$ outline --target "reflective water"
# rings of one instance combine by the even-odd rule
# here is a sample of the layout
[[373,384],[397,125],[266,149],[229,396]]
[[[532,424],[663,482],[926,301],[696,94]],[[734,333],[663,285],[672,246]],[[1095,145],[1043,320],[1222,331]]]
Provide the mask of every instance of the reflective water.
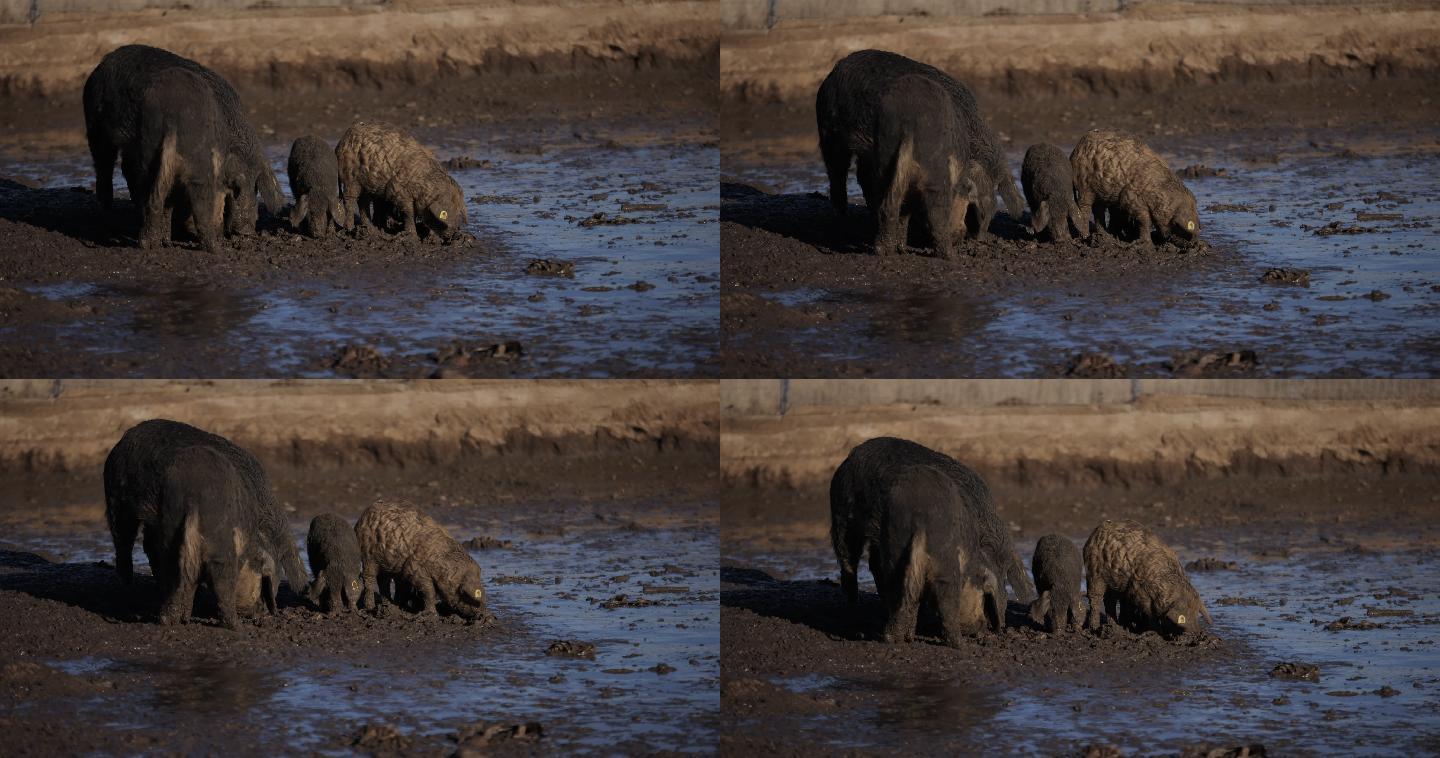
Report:
[[[1126,281],[1086,281],[1075,286],[1032,288],[957,306],[953,297],[901,302],[875,302],[862,291],[795,291],[784,302],[792,307],[815,303],[861,304],[862,316],[797,332],[796,339],[822,355],[884,355],[894,342],[946,345],[949,352],[973,355],[985,376],[1033,376],[1077,353],[1099,351],[1154,375],[1173,354],[1195,348],[1251,349],[1260,354],[1260,373],[1281,376],[1346,376],[1429,377],[1440,370],[1440,155],[1297,156],[1257,165],[1243,164],[1244,144],[1190,149],[1211,164],[1229,167],[1227,175],[1185,180],[1198,202],[1208,243],[1231,254],[1215,269],[1178,274],[1170,281],[1147,280],[1143,291]],[[727,156],[727,163],[741,181],[756,181],[782,192],[823,192],[826,184],[821,163],[761,164]],[[1270,268],[1308,269],[1309,287],[1263,284],[1259,278]],[[863,202],[851,176],[851,202]],[[1347,233],[1322,233],[1330,223]]]

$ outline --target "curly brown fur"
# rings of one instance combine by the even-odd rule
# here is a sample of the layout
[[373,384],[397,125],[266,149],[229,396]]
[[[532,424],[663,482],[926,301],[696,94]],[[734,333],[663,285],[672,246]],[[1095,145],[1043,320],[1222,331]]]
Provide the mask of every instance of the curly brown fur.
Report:
[[868,547],[870,568],[887,608],[886,639],[903,640],[912,638],[920,601],[928,597],[939,613],[947,642],[954,645],[960,636],[974,633],[987,624],[997,630],[1003,622],[1006,579],[1022,601],[1033,599],[1033,591],[986,485],[978,475],[954,459],[910,441],[879,437],[856,446],[833,474],[830,491],[832,542],[841,571],[841,586],[852,602],[858,599],[858,563]]
[[342,136],[335,149],[346,219],[358,214],[363,225],[383,225],[385,214],[377,212],[366,214],[361,207],[362,198],[378,206],[383,203],[402,220],[403,234],[412,238],[417,236],[417,224],[443,235],[459,229],[468,221],[462,190],[430,152],[411,137],[388,125],[356,121]]
[[179,69],[202,76],[220,110],[221,181],[225,194],[225,234],[232,235],[254,234],[258,218],[257,192],[271,211],[277,211],[283,202],[283,194],[235,90],[223,77],[202,65],[162,49],[141,45],[125,45],[106,55],[88,77],[84,87],[83,100],[87,138],[97,174],[96,195],[103,208],[112,206],[114,162],[119,154],[125,176],[137,205],[143,200],[135,194],[135,182],[123,156],[124,149],[137,135],[141,95],[152,78],[161,71]]
[[332,613],[341,609],[350,610],[357,607],[362,593],[363,571],[361,553],[354,529],[345,518],[327,512],[312,519],[307,536],[307,553],[314,580],[307,594],[310,600],[320,606],[325,613]]
[[1086,627],[1098,630],[1104,616],[1142,630],[1153,630],[1168,634],[1182,633],[1199,627],[1199,618],[1212,621],[1198,593],[1188,579],[1175,553],[1154,534],[1137,522],[1129,520],[1106,520],[1094,530],[1084,546],[1087,589],[1090,606]]
[[1070,160],[1059,148],[1042,142],[1028,147],[1024,157],[1022,167],[1022,187],[1032,215],[1031,229],[1036,236],[1046,234],[1051,241],[1064,241],[1070,239],[1070,225],[1074,225],[1076,232],[1083,234],[1089,229],[1075,202],[1073,180]]
[[968,155],[983,166],[984,178],[975,182],[979,195],[990,200],[973,207],[979,217],[970,227],[973,235],[986,237],[994,212],[993,195],[998,191],[1004,200],[1009,214],[1018,221],[1023,213],[1023,202],[1007,163],[1000,141],[983,117],[973,93],[963,83],[934,67],[891,52],[876,50],[863,50],[848,55],[837,63],[817,92],[816,109],[821,148],[830,180],[830,197],[838,212],[845,214],[845,178],[849,169],[849,155],[842,151],[844,133],[854,121],[846,114],[873,106],[896,79],[906,76],[923,77],[941,86],[949,97],[953,112],[959,120]]
[[1131,236],[1147,244],[1151,244],[1151,228],[1157,226],[1162,237],[1195,240],[1200,230],[1196,200],[1180,179],[1161,158],[1136,137],[1118,130],[1094,129],[1084,135],[1073,150],[1070,158],[1081,219],[1093,215],[1098,229],[1107,230],[1106,215],[1109,219],[1108,231],[1117,236]]
[[312,237],[328,236],[332,221],[346,229],[350,225],[339,199],[338,169],[334,150],[323,139],[308,135],[296,139],[292,145],[287,165],[287,173],[295,203],[289,220],[292,226]]
[[1030,609],[1031,619],[1053,633],[1062,627],[1069,629],[1082,625],[1084,621],[1081,586],[1083,566],[1080,552],[1069,539],[1061,535],[1052,534],[1042,537],[1037,543],[1032,560],[1032,572],[1038,597]]
[[143,547],[162,588],[167,583],[166,562],[156,560],[163,552],[163,541],[172,536],[157,528],[166,473],[182,451],[196,447],[212,449],[224,455],[236,473],[241,509],[237,524],[252,538],[251,544],[268,555],[269,571],[263,570],[265,559],[245,560],[257,573],[272,576],[277,565],[297,592],[309,582],[289,533],[285,518],[262,466],[252,455],[222,437],[179,422],[155,418],[141,423],[128,430],[107,456],[104,468],[106,516],[116,550],[116,571],[127,584],[133,577],[132,553],[136,537],[143,533]]
[[371,608],[379,605],[382,583],[392,579],[397,583],[396,598],[404,592],[418,598],[423,613],[436,613],[438,599],[452,612],[470,619],[481,618],[485,612],[485,598],[480,568],[459,543],[449,536],[440,524],[408,503],[380,501],[369,507],[354,526],[364,565],[363,574],[362,602]]

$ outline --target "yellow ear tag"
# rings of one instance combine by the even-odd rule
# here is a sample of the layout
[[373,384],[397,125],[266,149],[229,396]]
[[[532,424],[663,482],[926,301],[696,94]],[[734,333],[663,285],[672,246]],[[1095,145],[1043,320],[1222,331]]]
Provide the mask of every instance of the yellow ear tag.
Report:
[[483,594],[483,590],[479,589],[477,589],[474,594],[477,599],[481,598]]
[[[1191,221],[1187,223],[1187,229],[1191,231],[1195,230],[1195,222]],[[442,212],[442,218],[444,217]]]
[[[439,218],[444,221],[447,217],[447,211],[443,210],[439,212]],[[1190,227],[1193,228],[1193,221]]]
[[1186,624],[1186,618],[1184,614],[1177,615],[1177,623],[1182,624]]

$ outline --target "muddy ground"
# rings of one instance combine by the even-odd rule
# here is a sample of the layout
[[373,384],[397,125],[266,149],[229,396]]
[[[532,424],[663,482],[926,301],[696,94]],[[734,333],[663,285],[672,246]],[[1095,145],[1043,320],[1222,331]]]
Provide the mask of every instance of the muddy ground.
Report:
[[[1190,566],[1189,572],[1216,622],[1206,633],[1170,640],[1108,628],[1104,633],[1045,633],[1027,621],[1019,603],[1010,603],[1007,631],[949,649],[932,636],[901,646],[877,641],[884,610],[862,578],[862,602],[851,607],[840,592],[828,536],[828,498],[823,488],[758,488],[732,482],[722,495],[722,752],[806,755],[835,753],[966,752],[982,744],[993,750],[1039,754],[1135,754],[1234,755],[1244,746],[1263,745],[1270,753],[1431,752],[1440,746],[1435,717],[1440,676],[1440,604],[1433,588],[1440,561],[1433,476],[1385,477],[1238,477],[1122,487],[1054,488],[993,481],[1000,513],[1009,523],[1024,561],[1040,535],[1059,531],[1079,544],[1101,518],[1135,518],[1153,526]],[[1272,674],[1282,662],[1319,666],[1309,681]]]
[[[713,750],[718,717],[717,522],[712,454],[682,453],[653,457],[621,452],[614,456],[517,456],[500,465],[469,460],[437,467],[417,458],[403,465],[298,465],[265,459],[299,545],[311,515],[332,509],[352,520],[377,496],[408,498],[428,509],[482,565],[494,624],[467,624],[452,616],[423,619],[393,608],[323,616],[283,589],[279,614],[244,622],[236,633],[217,627],[204,592],[190,623],[170,628],[152,623],[157,600],[146,568],[131,588],[119,584],[104,523],[99,471],[8,476],[0,508],[6,538],[0,552],[0,636],[7,640],[7,658],[0,665],[8,752],[19,755],[89,752],[197,752],[316,753],[447,754],[458,749],[496,753]],[[575,641],[571,656],[547,654],[553,642]]]
[[[1440,274],[1427,252],[1435,246],[1434,171],[1440,109],[1427,77],[1266,82],[1230,81],[1203,86],[1018,96],[981,88],[981,105],[1017,170],[1026,145],[1045,140],[1068,150],[1089,127],[1106,126],[1134,130],[1167,157],[1198,197],[1202,220],[1202,246],[1150,248],[1108,240],[1041,243],[1001,210],[993,226],[996,242],[967,242],[958,261],[940,261],[923,248],[881,260],[867,254],[873,229],[852,181],[850,216],[839,221],[826,203],[823,167],[815,147],[813,107],[807,102],[725,101],[722,106],[722,335],[725,376],[1430,376],[1440,369],[1440,336],[1430,327],[1440,295]],[[1303,287],[1261,280],[1271,268],[1304,269]]]
[[[716,210],[709,183],[697,191],[694,177],[712,175],[716,149],[714,68],[704,61],[673,65],[653,61],[628,71],[586,70],[464,78],[307,92],[253,88],[241,92],[280,182],[291,139],[309,132],[333,143],[354,118],[386,120],[411,130],[449,164],[469,197],[470,234],[450,243],[402,242],[383,234],[341,233],[319,241],[293,235],[279,218],[266,214],[257,236],[232,241],[213,255],[187,240],[146,252],[135,246],[139,217],[126,200],[104,214],[92,198],[93,177],[81,125],[78,97],[9,99],[0,149],[0,303],[7,319],[0,374],[11,376],[584,376],[713,374],[718,266],[713,256]],[[531,263],[542,258],[577,264],[567,276],[532,274]]]

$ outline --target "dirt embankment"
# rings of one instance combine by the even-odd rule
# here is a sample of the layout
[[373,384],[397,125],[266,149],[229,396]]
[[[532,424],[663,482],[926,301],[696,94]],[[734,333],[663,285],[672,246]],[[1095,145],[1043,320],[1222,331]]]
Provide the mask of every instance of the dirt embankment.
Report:
[[726,541],[822,541],[828,528],[828,482],[835,468],[855,444],[876,436],[899,436],[934,447],[978,470],[994,491],[1003,517],[1021,534],[1035,536],[1054,531],[1085,534],[1102,518],[1133,518],[1172,530],[1242,526],[1321,527],[1362,523],[1388,534],[1397,529],[1424,542],[1440,514],[1440,403],[1409,400],[1327,401],[1184,397],[1144,397],[1130,404],[953,408],[919,405],[790,408],[784,416],[726,415],[721,431],[722,517]]
[[1440,11],[1427,4],[1294,6],[1164,3],[1133,3],[1123,12],[1079,15],[956,17],[943,18],[899,16],[782,21],[765,31],[727,31],[722,35],[721,88],[727,98],[751,101],[799,101],[810,98],[831,64],[849,52],[866,48],[894,50],[950,71],[983,90],[1029,95],[1063,92],[1157,92],[1199,84],[1404,76],[1433,77],[1440,61]]
[[280,498],[302,515],[327,509],[356,514],[380,494],[413,498],[430,506],[457,505],[507,508],[517,502],[639,501],[663,496],[707,500],[715,497],[718,383],[676,381],[445,381],[441,382],[81,381],[13,381],[0,384],[0,513],[3,519],[32,526],[37,518],[54,528],[97,520],[103,507],[100,475],[105,455],[126,429],[143,419],[161,417],[184,421],[226,436],[255,453],[267,467]]
[[135,42],[159,46],[205,63],[238,83],[290,90],[390,84],[407,86],[469,75],[604,70],[620,72],[655,66],[711,66],[718,52],[718,3],[694,1],[576,0],[518,4],[476,0],[468,2],[400,3],[366,7],[262,9],[231,11],[185,10],[43,15],[37,24],[0,26],[0,95],[56,95],[77,91],[97,60],[120,44]]
[[225,381],[127,382],[38,380],[0,382],[0,469],[41,473],[97,467],[125,429],[145,418],[163,417],[186,421],[223,435],[256,452],[295,464],[375,462],[380,464],[445,463],[467,458],[633,454],[688,449],[715,450],[718,383],[698,381],[565,381],[423,382]]
[[915,439],[958,458],[991,480],[1034,486],[1101,487],[1172,483],[1195,479],[1246,476],[1297,476],[1414,474],[1436,476],[1440,468],[1440,403],[1413,401],[1308,401],[1186,397],[1146,397],[1133,404],[1082,406],[1006,406],[954,409],[910,405],[870,407],[798,407],[783,416],[727,416],[722,422],[722,471],[728,482],[803,487],[824,484],[851,447],[868,438],[887,435]]

